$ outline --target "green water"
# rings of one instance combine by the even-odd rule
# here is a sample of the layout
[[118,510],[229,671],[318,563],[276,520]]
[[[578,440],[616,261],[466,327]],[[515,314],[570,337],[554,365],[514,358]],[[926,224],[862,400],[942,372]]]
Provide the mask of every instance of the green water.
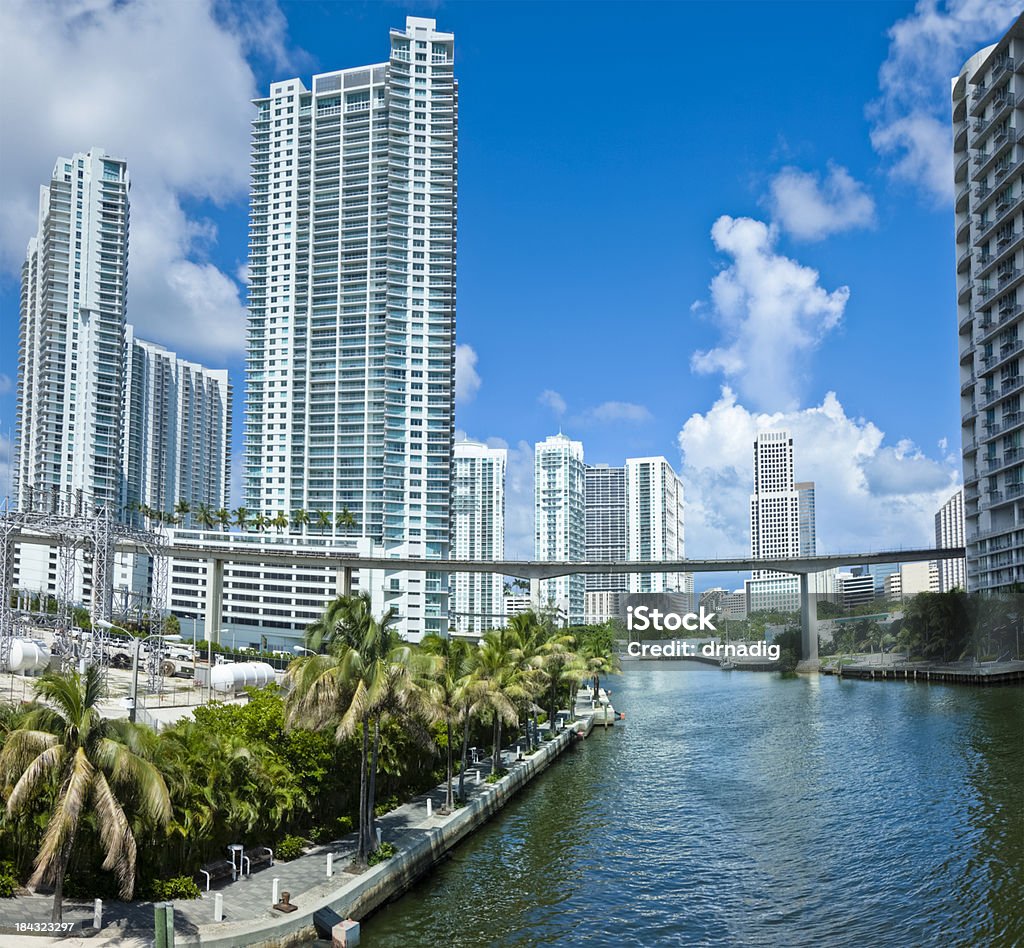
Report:
[[613,703],[627,714],[625,726],[599,732],[561,759],[411,892],[363,923],[365,946],[488,945],[876,945],[1009,946],[1024,943],[1024,688],[982,689],[898,682],[880,683],[731,672],[687,664],[635,664],[611,682]]

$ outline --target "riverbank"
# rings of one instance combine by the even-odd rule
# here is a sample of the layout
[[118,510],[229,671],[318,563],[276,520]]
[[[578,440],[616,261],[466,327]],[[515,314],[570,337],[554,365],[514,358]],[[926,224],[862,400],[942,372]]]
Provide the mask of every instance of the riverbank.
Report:
[[886,680],[936,682],[982,686],[988,686],[1024,683],[1024,661],[975,663],[957,663],[898,662],[887,664],[863,662],[835,665],[823,665],[820,670],[822,674],[866,680]]
[[[341,868],[355,855],[353,837],[316,847],[291,862],[277,864],[227,884],[198,900],[174,902],[175,948],[242,948],[276,948],[305,943],[329,933],[333,925],[347,918],[361,919],[399,896],[447,856],[448,852],[503,808],[507,802],[578,739],[575,734],[588,735],[595,724],[593,713],[585,713],[530,756],[518,760],[515,748],[503,751],[503,762],[509,772],[494,784],[486,783],[489,760],[466,770],[467,805],[447,814],[440,813],[447,792],[444,783],[378,819],[383,839],[396,847],[397,855],[355,876]],[[93,903],[65,902],[64,918],[75,926],[71,937],[55,938],[42,934],[23,939],[27,945],[70,945],[81,935],[89,945],[145,946],[153,943],[153,903],[105,903],[103,929],[92,929]],[[53,900],[47,896],[26,895],[0,902],[0,940],[9,945],[20,935],[17,925],[47,923]],[[285,915],[272,908],[275,878],[278,893],[288,891],[297,911]],[[223,921],[214,921],[217,894],[223,901]]]

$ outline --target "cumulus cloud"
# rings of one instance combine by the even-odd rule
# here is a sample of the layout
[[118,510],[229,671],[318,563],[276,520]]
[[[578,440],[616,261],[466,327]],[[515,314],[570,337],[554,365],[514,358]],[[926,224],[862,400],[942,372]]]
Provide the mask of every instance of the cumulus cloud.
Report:
[[873,226],[875,218],[875,202],[863,184],[852,177],[846,168],[830,162],[826,178],[794,167],[785,167],[773,178],[770,188],[770,205],[773,219],[781,228],[800,240],[819,240],[831,234],[853,229]]
[[550,408],[554,412],[556,416],[560,416],[564,415],[567,409],[567,405],[563,397],[557,391],[551,390],[545,390],[538,397],[538,402],[546,407]]
[[232,17],[230,7],[207,0],[169,4],[159,0],[81,0],[71,3],[11,1],[0,5],[0,31],[6,38],[4,57],[0,58],[0,81],[5,89],[31,90],[31,94],[0,96],[0,124],[7,139],[19,146],[7,149],[0,185],[0,210],[6,225],[0,238],[0,262],[11,273],[19,266],[36,223],[39,186],[47,181],[56,158],[97,147],[127,160],[132,181],[128,316],[142,336],[174,347],[190,357],[221,357],[240,352],[244,341],[244,309],[237,281],[209,262],[209,249],[217,240],[216,228],[195,209],[207,201],[219,206],[246,198],[248,183],[249,100],[259,92],[247,56],[266,56],[281,64],[286,57],[284,19],[272,0],[248,5],[245,16]]
[[482,383],[476,368],[478,356],[474,349],[467,344],[456,345],[455,362],[455,395],[456,403],[463,404],[470,402],[476,395]]
[[818,272],[776,252],[777,231],[758,220],[721,216],[713,225],[711,235],[716,248],[732,260],[711,282],[711,318],[722,333],[722,344],[709,350],[694,352],[690,368],[701,374],[720,372],[735,383],[741,394],[759,408],[795,408],[805,374],[804,363],[808,356],[840,321],[850,294],[846,285],[830,292],[820,286]]
[[682,458],[680,470],[687,497],[687,553],[690,557],[743,554],[749,551],[749,495],[752,489],[753,443],[758,432],[788,429],[794,438],[796,480],[815,482],[818,552],[847,552],[926,545],[934,543],[934,514],[959,483],[959,463],[956,457],[931,458],[906,439],[887,444],[884,432],[869,420],[849,417],[834,393],[828,393],[819,406],[770,413],[753,411],[740,404],[734,391],[724,386],[719,399],[707,413],[691,415],[677,436]]
[[1017,0],[950,0],[944,4],[934,0],[919,0],[912,14],[896,23],[889,31],[890,51],[879,72],[880,98],[867,109],[873,122],[871,141],[877,152],[891,161],[889,169],[892,176],[920,187],[924,193],[939,203],[951,201],[953,184],[951,134],[949,115],[949,77],[958,74],[966,57],[1001,35],[1021,11]]
[[608,401],[585,410],[579,417],[574,419],[574,424],[585,426],[622,422],[643,423],[651,420],[653,416],[646,406],[629,402],[615,401]]

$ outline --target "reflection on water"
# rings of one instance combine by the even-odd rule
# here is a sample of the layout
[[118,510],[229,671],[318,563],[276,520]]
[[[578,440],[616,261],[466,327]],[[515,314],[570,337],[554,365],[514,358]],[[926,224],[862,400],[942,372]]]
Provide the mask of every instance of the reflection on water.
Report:
[[797,679],[661,663],[630,666],[612,685],[614,705],[628,714],[625,726],[600,732],[564,757],[414,890],[364,923],[364,944],[371,946],[604,944],[631,945],[1012,945],[1024,941],[1024,691],[906,683],[875,683],[811,677]]

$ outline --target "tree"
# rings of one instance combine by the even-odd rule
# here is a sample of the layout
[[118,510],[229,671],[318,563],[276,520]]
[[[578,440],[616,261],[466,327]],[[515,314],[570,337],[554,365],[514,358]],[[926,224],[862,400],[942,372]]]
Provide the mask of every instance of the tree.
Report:
[[135,724],[101,718],[97,705],[102,693],[102,678],[96,666],[90,666],[82,677],[76,671],[64,676],[51,672],[44,675],[36,685],[36,695],[47,703],[29,712],[20,728],[10,734],[0,756],[0,773],[5,783],[14,782],[5,806],[9,819],[17,816],[50,787],[54,788],[48,822],[29,884],[31,888],[50,881],[54,886],[53,922],[61,922],[64,878],[84,817],[91,814],[96,818],[100,843],[106,856],[103,867],[116,873],[122,898],[130,899],[135,891],[137,852],[135,830],[125,807],[129,800],[137,804],[139,815],[157,825],[167,825],[172,808],[162,774],[142,752],[143,744]]
[[291,665],[286,677],[291,688],[288,707],[288,724],[317,728],[334,725],[337,743],[356,734],[360,740],[360,781],[357,861],[364,863],[377,846],[374,831],[374,806],[381,723],[385,717],[404,716],[410,725],[409,712],[424,706],[414,674],[414,650],[390,628],[395,616],[391,609],[378,619],[373,616],[369,593],[341,597],[329,606],[330,621],[308,635],[307,645],[326,648],[326,653],[299,659]]
[[245,530],[249,524],[250,512],[245,506],[240,506],[233,511],[234,523],[241,530]]
[[291,520],[292,524],[296,529],[300,529],[309,526],[310,522],[310,518],[308,512],[303,509],[298,509],[293,512]]
[[225,531],[231,526],[232,518],[230,511],[223,507],[216,510],[214,514],[216,520]]
[[290,523],[288,516],[280,509],[275,516],[270,522],[270,526],[274,527],[280,533],[287,529]]
[[179,523],[184,524],[188,515],[191,513],[191,505],[186,499],[179,499],[175,505],[174,512]]
[[254,526],[257,532],[261,533],[266,530],[270,522],[269,518],[262,512],[258,512],[254,520]]
[[336,516],[336,526],[344,531],[346,535],[353,529],[357,528],[357,523],[356,519],[345,504],[342,509]]
[[[454,766],[452,736],[452,726],[464,717],[464,726],[461,774],[466,769],[466,750],[468,743],[468,706],[465,700],[465,685],[471,668],[469,647],[465,640],[448,637],[443,638],[434,632],[423,638],[420,644],[423,651],[436,661],[427,667],[431,680],[428,687],[429,703],[434,719],[444,723],[446,735],[446,798],[443,811],[450,811],[453,806],[453,772]],[[460,781],[460,799],[463,798],[464,787]]]
[[497,774],[500,765],[502,724],[518,725],[517,705],[523,695],[518,668],[519,655],[513,646],[513,640],[506,629],[486,631],[474,656],[474,666],[467,692],[471,700],[470,713],[478,717],[488,716],[492,719],[493,731],[492,774]]
[[163,618],[162,629],[163,634],[168,635],[179,635],[181,630],[180,621],[174,613],[169,613]]
[[195,517],[201,529],[212,529],[217,520],[215,512],[209,506],[204,503],[200,503],[195,513]]
[[322,533],[332,526],[332,518],[330,512],[322,510],[318,510],[315,514],[316,520],[316,526]]

